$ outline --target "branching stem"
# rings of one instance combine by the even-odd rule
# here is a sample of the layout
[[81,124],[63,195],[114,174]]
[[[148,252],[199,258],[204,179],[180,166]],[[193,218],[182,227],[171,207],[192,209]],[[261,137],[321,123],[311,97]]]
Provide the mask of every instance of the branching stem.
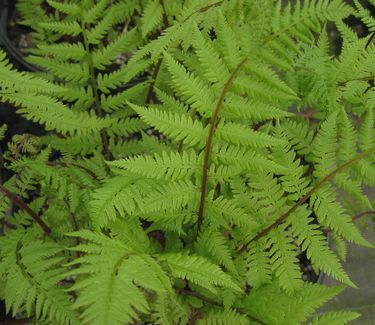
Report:
[[34,212],[23,200],[14,193],[9,190],[2,185],[0,185],[0,190],[4,195],[21,209],[31,216],[31,217],[42,229],[47,236],[51,233],[51,228],[41,219],[39,215]]
[[204,213],[206,197],[207,186],[208,178],[208,173],[209,161],[213,144],[213,140],[215,133],[219,117],[220,112],[224,102],[225,97],[229,89],[238,73],[242,67],[247,61],[249,56],[247,55],[236,67],[232,72],[224,86],[211,118],[209,132],[205,148],[204,160],[203,164],[202,173],[202,181],[201,188],[200,201],[198,215],[198,233],[204,221]]
[[375,211],[365,211],[367,212],[363,212],[356,215],[352,217],[353,222],[354,221],[359,219],[365,216],[374,215],[375,215]]
[[374,152],[375,152],[375,148],[372,148],[358,155],[337,167],[337,168],[316,183],[316,185],[297,201],[293,206],[270,225],[259,232],[251,239],[242,246],[238,251],[240,253],[247,251],[248,246],[252,243],[267,235],[270,231],[274,229],[286,220],[293,212],[310,198],[312,194],[313,194],[335,175],[354,163],[367,156]]

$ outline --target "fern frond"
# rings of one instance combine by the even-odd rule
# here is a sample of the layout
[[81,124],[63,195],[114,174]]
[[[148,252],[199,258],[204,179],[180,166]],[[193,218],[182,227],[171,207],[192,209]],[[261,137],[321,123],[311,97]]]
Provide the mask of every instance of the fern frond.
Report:
[[111,166],[119,167],[148,178],[172,180],[183,179],[189,178],[194,173],[198,170],[201,164],[201,159],[198,158],[194,150],[188,151],[190,152],[185,151],[181,154],[177,153],[170,153],[164,152],[160,155],[156,153],[154,156],[144,156],[132,157],[125,160],[119,160],[110,163]]
[[232,166],[239,166],[242,174],[243,171],[259,171],[279,173],[283,173],[287,170],[283,166],[271,160],[265,155],[255,152],[248,150],[244,147],[238,146],[221,145],[213,150],[213,159],[217,158],[220,162]]
[[345,211],[340,204],[336,200],[332,191],[328,188],[318,190],[311,198],[311,203],[317,216],[320,223],[328,227],[333,230],[339,235],[343,237],[347,240],[355,243],[369,247],[373,246],[366,240],[364,238],[359,231],[352,221],[351,217],[345,213]]
[[17,231],[13,231],[1,237],[1,253],[2,259],[0,262],[1,277],[5,276],[7,280],[5,288],[5,300],[8,313],[11,309],[14,316],[20,311],[24,310],[28,316],[34,316],[38,319],[45,319],[56,323],[69,325],[80,324],[77,314],[71,308],[71,303],[68,296],[59,284],[64,278],[63,274],[64,269],[59,266],[66,261],[61,255],[62,247],[55,243],[50,241],[39,241],[31,231],[27,234]]
[[135,104],[129,104],[133,110],[137,112],[144,121],[177,142],[183,141],[186,144],[192,146],[197,145],[202,146],[206,139],[208,131],[200,122],[189,117],[183,114],[171,113],[151,108],[146,108],[134,105]]
[[119,69],[113,72],[109,73],[99,73],[97,78],[98,84],[99,89],[105,93],[108,93],[110,89],[114,89],[122,84],[125,84],[141,73],[149,67],[150,63],[149,61],[144,61],[134,62],[130,61]]
[[64,89],[61,87],[52,83],[45,79],[40,78],[24,72],[19,72],[15,71],[8,61],[4,52],[0,50],[0,81],[1,91],[8,91],[9,88],[13,91],[19,91],[25,93],[32,93],[51,94],[57,92],[64,93]]
[[245,118],[252,122],[258,122],[266,120],[275,119],[280,119],[284,117],[290,117],[294,114],[282,110],[269,104],[256,99],[245,99],[245,100],[241,97],[229,93],[225,102],[223,106],[223,116],[238,119],[241,121]]
[[349,286],[356,287],[354,283],[350,280],[348,276],[344,271],[338,259],[328,247],[326,239],[319,229],[319,225],[312,223],[313,219],[309,216],[311,212],[307,210],[302,205],[289,219],[291,226],[291,230],[294,236],[298,237],[297,244],[307,253],[307,257],[311,260],[313,266],[320,270],[321,270],[339,281],[349,285]]
[[[288,294],[278,286],[278,282],[276,282],[254,289],[246,299],[244,303],[247,309],[251,315],[260,319],[270,325],[281,325],[300,324],[307,320],[308,315],[312,313],[324,303],[331,299],[344,290],[343,286],[325,286],[316,284],[306,283],[297,291],[293,294]],[[279,301],[283,301],[284,309],[277,308]]]
[[315,156],[316,169],[315,170],[316,177],[324,177],[329,171],[333,170],[336,164],[336,158],[337,136],[337,115],[335,112],[330,114],[327,118],[322,124],[320,130],[319,130],[314,142],[314,147],[313,151]]
[[220,122],[217,129],[216,134],[219,138],[224,140],[235,145],[240,145],[258,148],[282,145],[284,140],[277,139],[267,134],[255,131],[244,125],[231,122]]
[[203,319],[198,320],[197,324],[200,325],[234,325],[232,324],[241,325],[245,325],[249,324],[249,319],[244,315],[240,314],[234,310],[228,310],[223,311],[217,310],[211,310],[210,312],[203,316]]
[[79,14],[81,10],[79,6],[77,4],[71,3],[63,3],[52,0],[47,0],[47,3],[52,7],[58,10],[63,13],[71,15],[77,15]]
[[68,35],[75,36],[79,35],[82,31],[81,26],[75,21],[67,22],[63,21],[61,22],[56,21],[52,22],[42,22],[37,25],[47,31],[57,32],[56,33]]
[[69,63],[59,60],[52,58],[48,58],[36,56],[29,56],[30,63],[31,62],[43,68],[43,69],[47,69],[58,77],[64,80],[71,81],[79,83],[83,85],[87,82],[90,76],[89,73],[89,66],[85,63]]
[[110,119],[100,119],[83,112],[74,112],[55,99],[51,97],[43,95],[36,95],[31,97],[26,94],[16,93],[9,95],[0,94],[0,96],[3,100],[11,102],[22,107],[18,111],[31,120],[38,123],[45,124],[48,130],[56,130],[65,135],[68,134],[72,135],[75,134],[81,135],[102,129],[110,125]]
[[131,50],[131,49],[136,47],[139,37],[138,33],[136,29],[133,29],[127,33],[123,33],[114,40],[107,46],[92,53],[93,64],[96,69],[103,70],[105,69],[107,65],[111,64],[113,60],[118,54],[122,52]]
[[102,187],[98,188],[92,195],[91,208],[91,218],[96,226],[101,227],[105,226],[110,222],[116,220],[118,215],[124,218],[126,214],[132,214],[136,208],[136,192],[129,187],[137,178],[128,176],[116,177],[105,182]]
[[302,287],[302,281],[298,262],[296,249],[293,243],[293,239],[288,232],[283,229],[278,229],[269,234],[269,241],[266,245],[270,247],[270,260],[272,268],[273,269],[281,287],[288,293],[292,293]]
[[201,113],[205,115],[210,114],[214,110],[215,104],[214,95],[211,89],[192,73],[189,72],[169,54],[165,52],[164,55],[168,70],[170,72],[174,85],[176,91],[185,102],[189,104],[195,109],[196,109]]
[[271,283],[272,275],[272,271],[270,263],[270,256],[269,252],[264,250],[265,244],[264,239],[262,239],[250,247],[249,251],[246,256],[246,263],[249,268],[247,272],[246,276],[250,284],[255,288],[257,288],[263,285]]
[[312,321],[307,324],[309,325],[344,325],[360,317],[360,314],[356,312],[346,311],[334,311],[330,312],[327,312],[320,316],[316,316]]
[[165,210],[172,211],[180,209],[180,208],[192,203],[194,199],[196,199],[198,192],[196,188],[190,181],[186,180],[181,180],[179,181],[171,182],[159,188],[149,192],[144,199],[140,208],[141,212],[148,213]]
[[233,281],[230,276],[225,273],[216,265],[210,262],[206,259],[200,256],[194,255],[190,255],[179,253],[172,253],[168,254],[159,255],[159,259],[167,262],[171,269],[173,276],[177,278],[186,279],[193,283],[208,289],[209,290],[214,293],[216,292],[215,286],[219,286],[232,289],[236,291],[240,290],[239,286]]
[[[86,254],[69,264],[75,266],[78,262],[82,267],[73,269],[67,274],[78,277],[78,281],[70,289],[80,293],[74,304],[75,309],[84,309],[82,316],[85,323],[98,324],[122,324],[139,318],[139,313],[149,313],[150,309],[144,293],[139,286],[158,292],[165,292],[171,290],[170,282],[160,267],[153,258],[144,254],[138,254],[118,240],[110,239],[101,234],[91,233],[87,231],[82,231],[71,235],[80,237],[89,241],[91,245],[81,244],[73,249]],[[88,274],[91,280],[87,281]],[[95,283],[101,283],[100,287]]]
[[372,15],[371,12],[363,7],[358,0],[354,0],[354,3],[357,10],[356,12],[356,16],[359,17],[369,30],[370,34],[371,33],[375,32],[375,19]]
[[370,149],[371,148],[375,147],[375,136],[373,131],[374,129],[374,112],[372,108],[369,108],[365,114],[364,120],[359,130],[359,146],[362,151],[365,151]]
[[339,116],[339,128],[338,132],[340,139],[340,144],[339,149],[337,153],[339,158],[343,161],[347,161],[351,159],[356,155],[357,151],[356,145],[357,139],[356,133],[354,127],[350,121],[344,109],[342,109]]
[[229,75],[229,71],[225,64],[221,59],[219,55],[212,45],[205,39],[200,31],[197,26],[194,26],[193,33],[193,45],[195,49],[203,74],[209,82],[215,83],[222,87],[227,80]]
[[201,232],[199,236],[197,241],[196,246],[197,253],[208,258],[213,257],[215,261],[219,263],[225,267],[231,272],[235,272],[235,266],[231,257],[231,253],[227,243],[225,237],[217,231],[208,229],[209,230]]
[[163,11],[162,6],[161,6],[159,1],[157,0],[151,0],[146,5],[141,18],[141,25],[142,37],[144,37],[152,31],[153,31],[156,26],[159,26],[162,21]]
[[92,23],[96,21],[99,17],[103,16],[104,11],[106,7],[109,3],[111,1],[107,0],[99,0],[92,6],[87,9],[83,12],[83,20],[87,23]]
[[38,45],[38,49],[34,51],[34,53],[51,56],[60,59],[65,60],[72,59],[76,61],[81,61],[86,54],[86,52],[81,42],[74,43],[70,43],[64,42],[57,44],[51,44],[47,45],[43,44]]
[[101,96],[101,104],[103,105],[103,109],[108,112],[117,111],[122,109],[127,106],[127,101],[132,101],[139,98],[139,97],[144,95],[145,89],[149,86],[145,83],[140,83],[115,95],[109,95],[105,96],[103,93]]

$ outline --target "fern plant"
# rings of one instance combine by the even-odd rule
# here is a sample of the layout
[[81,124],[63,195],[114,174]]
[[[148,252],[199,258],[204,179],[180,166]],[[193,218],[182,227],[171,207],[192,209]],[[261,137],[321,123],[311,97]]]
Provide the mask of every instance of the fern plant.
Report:
[[[0,96],[2,101],[14,104],[18,112],[30,120],[45,125],[47,135],[39,137],[28,134],[14,136],[3,158],[14,176],[0,186],[2,231],[0,239],[0,297],[5,299],[7,311],[23,316],[36,324],[333,324],[345,324],[359,316],[356,312],[336,311],[318,315],[317,309],[348,286],[356,287],[340,264],[346,257],[345,242],[372,247],[362,236],[353,220],[374,213],[373,203],[364,190],[375,187],[374,89],[367,83],[373,79],[375,47],[370,44],[371,36],[359,38],[342,20],[354,14],[373,32],[373,17],[356,0],[353,8],[338,0],[303,1],[283,6],[281,1],[150,0],[146,1],[73,0],[67,1],[18,0],[18,7],[24,23],[32,27],[35,44],[28,59],[42,70],[37,74],[14,71],[2,52],[0,59]],[[300,263],[301,254],[306,255],[316,273],[323,272],[343,284],[331,287],[304,281]],[[333,21],[343,38],[341,54],[332,56],[326,25]],[[328,233],[338,248],[338,256],[327,244]],[[141,75],[141,82],[130,82]]]

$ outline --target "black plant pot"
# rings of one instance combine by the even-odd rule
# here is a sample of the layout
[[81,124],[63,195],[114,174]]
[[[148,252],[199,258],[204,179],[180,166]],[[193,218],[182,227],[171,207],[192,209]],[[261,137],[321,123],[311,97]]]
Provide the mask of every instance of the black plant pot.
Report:
[[13,14],[15,7],[15,0],[0,0],[0,44],[11,58],[13,63],[21,70],[26,71],[32,71],[36,72],[41,70],[25,60],[22,53],[18,50],[10,40],[8,34],[8,26],[10,18]]

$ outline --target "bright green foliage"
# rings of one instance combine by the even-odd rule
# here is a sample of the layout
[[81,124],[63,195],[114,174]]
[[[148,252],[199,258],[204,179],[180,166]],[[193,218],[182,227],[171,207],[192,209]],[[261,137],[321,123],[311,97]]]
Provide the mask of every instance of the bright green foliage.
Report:
[[360,314],[353,312],[346,311],[342,311],[340,312],[328,312],[318,317],[315,317],[312,322],[309,323],[309,325],[336,325],[346,324],[360,316]]
[[[11,313],[30,317],[35,324],[75,325],[178,324],[236,325],[247,324],[287,325],[302,324],[345,324],[359,315],[352,312],[330,312],[320,315],[317,310],[345,288],[309,283],[301,268],[301,259],[307,259],[316,274],[324,273],[345,285],[356,287],[340,264],[346,257],[346,241],[371,247],[352,220],[354,216],[374,213],[373,204],[366,193],[375,186],[375,142],[374,121],[375,91],[369,81],[373,82],[375,47],[369,43],[371,37],[360,38],[345,25],[344,19],[352,14],[358,17],[373,31],[375,18],[355,0],[353,8],[340,0],[271,1],[233,0],[146,0],[140,1],[110,0],[18,0],[17,7],[25,24],[32,28],[31,39],[35,42],[26,58],[42,71],[33,73],[17,72],[0,51],[0,101],[12,103],[19,114],[43,126],[48,133],[41,136],[26,134],[13,136],[3,157],[6,168],[14,175],[0,186],[0,296]],[[330,39],[325,27],[330,22],[336,25],[343,38],[339,55],[330,52]],[[337,247],[338,257],[327,243],[328,232]],[[8,136],[7,126],[0,126],[0,138]]]

